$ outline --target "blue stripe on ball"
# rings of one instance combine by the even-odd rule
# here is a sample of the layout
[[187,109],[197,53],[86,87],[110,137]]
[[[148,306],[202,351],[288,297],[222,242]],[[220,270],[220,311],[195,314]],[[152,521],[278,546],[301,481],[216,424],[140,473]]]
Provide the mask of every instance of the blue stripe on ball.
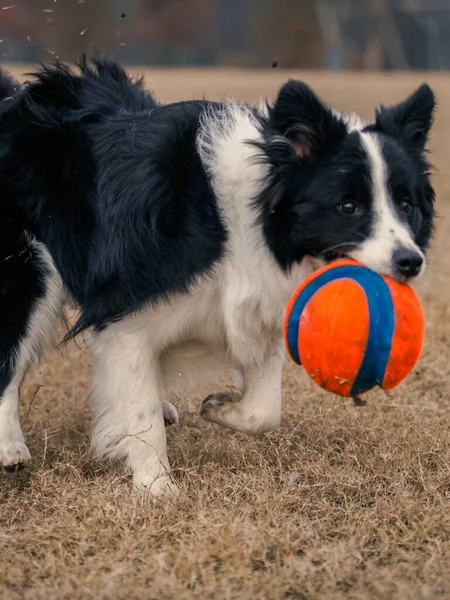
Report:
[[394,308],[390,291],[384,280],[375,272],[362,268],[355,279],[362,287],[365,292],[368,303],[370,323],[369,336],[363,361],[350,393],[356,395],[368,390],[377,385],[381,386],[390,354],[395,325]]
[[303,311],[306,305],[315,293],[326,284],[339,279],[346,278],[357,280],[357,275],[362,268],[358,266],[345,265],[334,268],[324,273],[310,282],[300,294],[297,299],[293,307],[289,318],[287,336],[288,343],[291,354],[294,360],[297,364],[301,364],[301,361],[298,350],[298,334],[299,322]]
[[[360,284],[366,294],[370,318],[369,336],[365,355],[352,389],[352,394],[361,393],[377,385],[381,385],[390,353],[391,344],[395,326],[394,317],[394,307],[388,286],[380,276],[374,272],[358,266],[345,265],[327,271],[309,283],[296,300],[289,316],[287,331],[287,340],[292,357],[297,364],[301,364],[298,347],[299,323],[303,311],[306,305],[315,293],[323,286],[333,281],[344,278],[349,278]],[[381,322],[385,315],[388,321]]]

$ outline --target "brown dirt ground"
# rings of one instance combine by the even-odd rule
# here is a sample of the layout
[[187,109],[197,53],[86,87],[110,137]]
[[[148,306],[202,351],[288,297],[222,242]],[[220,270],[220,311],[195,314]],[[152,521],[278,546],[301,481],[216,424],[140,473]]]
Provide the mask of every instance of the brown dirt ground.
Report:
[[[28,472],[0,479],[0,598],[15,599],[220,599],[401,599],[450,598],[450,364],[449,357],[450,335],[450,180],[446,172],[450,154],[450,81],[447,75],[426,75],[438,94],[439,110],[431,144],[440,217],[428,273],[418,287],[427,315],[427,340],[423,357],[409,380],[391,393],[371,392],[367,408],[360,408],[318,390],[297,367],[287,364],[284,379],[285,408],[281,429],[268,435],[248,437],[199,421],[196,409],[201,396],[180,401],[181,425],[168,430],[170,457],[182,492],[179,498],[152,505],[130,497],[130,483],[118,467],[94,463],[88,453],[89,411],[87,387],[91,361],[87,351],[76,347],[47,353],[45,360],[28,377],[22,393],[22,420],[34,461]],[[156,70],[147,72],[147,82],[163,100],[229,95],[248,100],[272,94],[288,74],[278,71],[265,72]],[[426,77],[403,74],[382,75],[301,73],[329,102],[342,109],[355,110],[370,118],[374,104],[398,101]]]

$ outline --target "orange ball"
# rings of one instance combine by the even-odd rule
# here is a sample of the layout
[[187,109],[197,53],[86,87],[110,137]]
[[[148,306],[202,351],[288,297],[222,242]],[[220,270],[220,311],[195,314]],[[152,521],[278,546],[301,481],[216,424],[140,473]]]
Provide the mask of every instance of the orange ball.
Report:
[[297,364],[301,364],[316,383],[326,390],[345,397],[357,396],[378,385],[385,390],[392,389],[406,377],[419,359],[423,344],[425,327],[423,311],[419,299],[411,287],[379,274],[350,259],[341,259],[312,272],[296,290],[288,304],[284,322],[284,335],[286,348],[291,359]]

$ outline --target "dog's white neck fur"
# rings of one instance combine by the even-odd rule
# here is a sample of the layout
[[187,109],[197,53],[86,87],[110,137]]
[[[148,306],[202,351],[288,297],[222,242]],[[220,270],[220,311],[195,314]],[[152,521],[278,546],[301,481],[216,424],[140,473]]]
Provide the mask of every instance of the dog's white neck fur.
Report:
[[[280,330],[286,301],[295,288],[313,267],[307,259],[296,266],[287,274],[281,270],[265,243],[261,227],[257,221],[258,214],[253,204],[268,174],[268,168],[264,161],[257,160],[261,151],[248,141],[261,141],[261,136],[254,116],[248,106],[232,103],[223,108],[223,113],[206,113],[198,137],[197,149],[210,177],[228,235],[225,260],[219,275],[223,292],[223,312],[232,346],[251,329],[262,327],[273,332]],[[255,311],[259,318],[254,319]]]

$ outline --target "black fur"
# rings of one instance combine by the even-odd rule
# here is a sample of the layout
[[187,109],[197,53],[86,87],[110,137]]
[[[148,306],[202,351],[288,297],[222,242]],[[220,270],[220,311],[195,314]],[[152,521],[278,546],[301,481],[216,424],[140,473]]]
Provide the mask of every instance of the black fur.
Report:
[[32,246],[23,228],[23,224],[17,214],[7,211],[0,211],[0,310],[0,397],[9,383],[13,375],[20,341],[25,337],[30,316],[33,306],[43,295],[45,290],[44,286],[45,268],[42,264],[36,248]]
[[[25,335],[30,314],[34,301],[39,299],[43,292],[41,281],[41,272],[38,267],[39,259],[30,244],[25,232],[22,214],[12,207],[5,208],[0,205],[0,398],[13,376],[17,357],[16,356],[20,341]],[[11,100],[20,88],[19,84],[6,74],[0,70],[0,115],[10,106]]]
[[157,301],[173,292],[184,292],[198,275],[208,272],[220,258],[226,237],[207,178],[195,149],[195,138],[200,116],[208,103],[195,101],[161,106],[142,88],[140,81],[132,82],[118,65],[105,61],[95,61],[94,67],[81,63],[81,78],[62,65],[43,68],[0,121],[2,132],[0,170],[4,174],[2,206],[20,207],[28,231],[47,246],[68,291],[81,308],[81,315],[71,334],[76,334],[91,326],[102,327],[108,322],[140,308],[144,303]]

